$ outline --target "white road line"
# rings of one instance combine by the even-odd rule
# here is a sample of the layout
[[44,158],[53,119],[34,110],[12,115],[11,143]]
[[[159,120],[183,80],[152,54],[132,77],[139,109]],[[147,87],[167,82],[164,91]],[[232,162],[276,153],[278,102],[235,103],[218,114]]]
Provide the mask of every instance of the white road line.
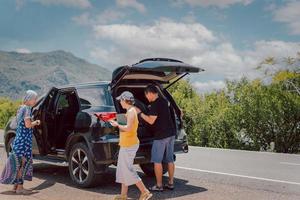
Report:
[[205,170],[198,169],[185,167],[176,166],[176,168],[181,169],[194,171],[208,173],[223,175],[230,176],[245,178],[258,180],[274,182],[281,183],[296,185],[300,185],[300,183],[296,182],[287,181],[274,179],[264,178],[252,176],[241,175],[228,173],[220,172]]
[[266,154],[273,155],[271,154],[276,155],[282,155],[287,156],[300,157],[300,154],[295,154],[279,153],[274,152],[258,151],[243,150],[233,149],[225,149],[221,148],[207,147],[193,146],[189,146],[190,149],[201,149],[208,150],[225,151],[233,152],[250,153]]
[[300,163],[296,163],[284,162],[280,162],[280,164],[291,165],[296,165],[300,166]]

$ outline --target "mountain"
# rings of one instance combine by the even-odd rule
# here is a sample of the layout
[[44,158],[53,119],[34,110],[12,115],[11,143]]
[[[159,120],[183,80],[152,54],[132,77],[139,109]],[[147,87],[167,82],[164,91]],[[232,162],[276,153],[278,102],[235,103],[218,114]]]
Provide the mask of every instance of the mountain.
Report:
[[71,53],[60,50],[55,51],[44,53],[23,53],[0,51],[0,97],[9,97],[13,99],[17,99],[21,98],[26,90],[31,89],[35,90],[40,95],[47,91],[50,87],[66,85],[75,83],[90,82],[102,80],[110,80],[112,72],[102,67],[88,62],[75,56]]

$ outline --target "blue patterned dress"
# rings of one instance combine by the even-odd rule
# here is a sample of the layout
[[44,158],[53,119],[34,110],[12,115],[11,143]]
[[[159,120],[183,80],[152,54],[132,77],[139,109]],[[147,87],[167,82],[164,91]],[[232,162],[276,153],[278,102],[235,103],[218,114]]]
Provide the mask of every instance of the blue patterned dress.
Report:
[[[7,184],[23,184],[24,180],[32,180],[32,142],[33,128],[26,128],[25,123],[25,119],[31,119],[32,117],[31,111],[31,107],[25,105],[21,105],[18,111],[16,119],[17,121],[17,127],[16,136],[14,140],[13,145],[12,151],[9,155],[7,162],[3,171],[0,177],[0,183]],[[22,176],[23,177],[19,178],[17,176],[18,170],[22,167],[23,171]],[[22,166],[22,158],[25,158],[25,162]]]

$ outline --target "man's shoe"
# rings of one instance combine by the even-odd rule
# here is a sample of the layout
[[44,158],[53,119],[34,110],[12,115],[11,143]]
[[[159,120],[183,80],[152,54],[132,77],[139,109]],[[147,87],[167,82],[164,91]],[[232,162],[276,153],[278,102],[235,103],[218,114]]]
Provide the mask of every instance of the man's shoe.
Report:
[[164,185],[165,190],[166,189],[170,190],[174,190],[174,184],[168,184],[170,183]]

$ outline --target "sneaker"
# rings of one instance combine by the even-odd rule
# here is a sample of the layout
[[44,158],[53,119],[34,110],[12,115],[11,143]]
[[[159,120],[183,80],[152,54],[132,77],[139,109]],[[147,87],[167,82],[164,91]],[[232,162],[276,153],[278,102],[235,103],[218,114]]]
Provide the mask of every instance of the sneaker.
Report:
[[113,199],[116,200],[127,200],[127,195],[118,195]]
[[151,198],[153,196],[152,193],[149,192],[149,191],[145,191],[147,192],[142,193],[139,198],[139,200],[147,200]]
[[150,191],[161,192],[163,191],[163,188],[164,187],[155,185],[149,188]]

